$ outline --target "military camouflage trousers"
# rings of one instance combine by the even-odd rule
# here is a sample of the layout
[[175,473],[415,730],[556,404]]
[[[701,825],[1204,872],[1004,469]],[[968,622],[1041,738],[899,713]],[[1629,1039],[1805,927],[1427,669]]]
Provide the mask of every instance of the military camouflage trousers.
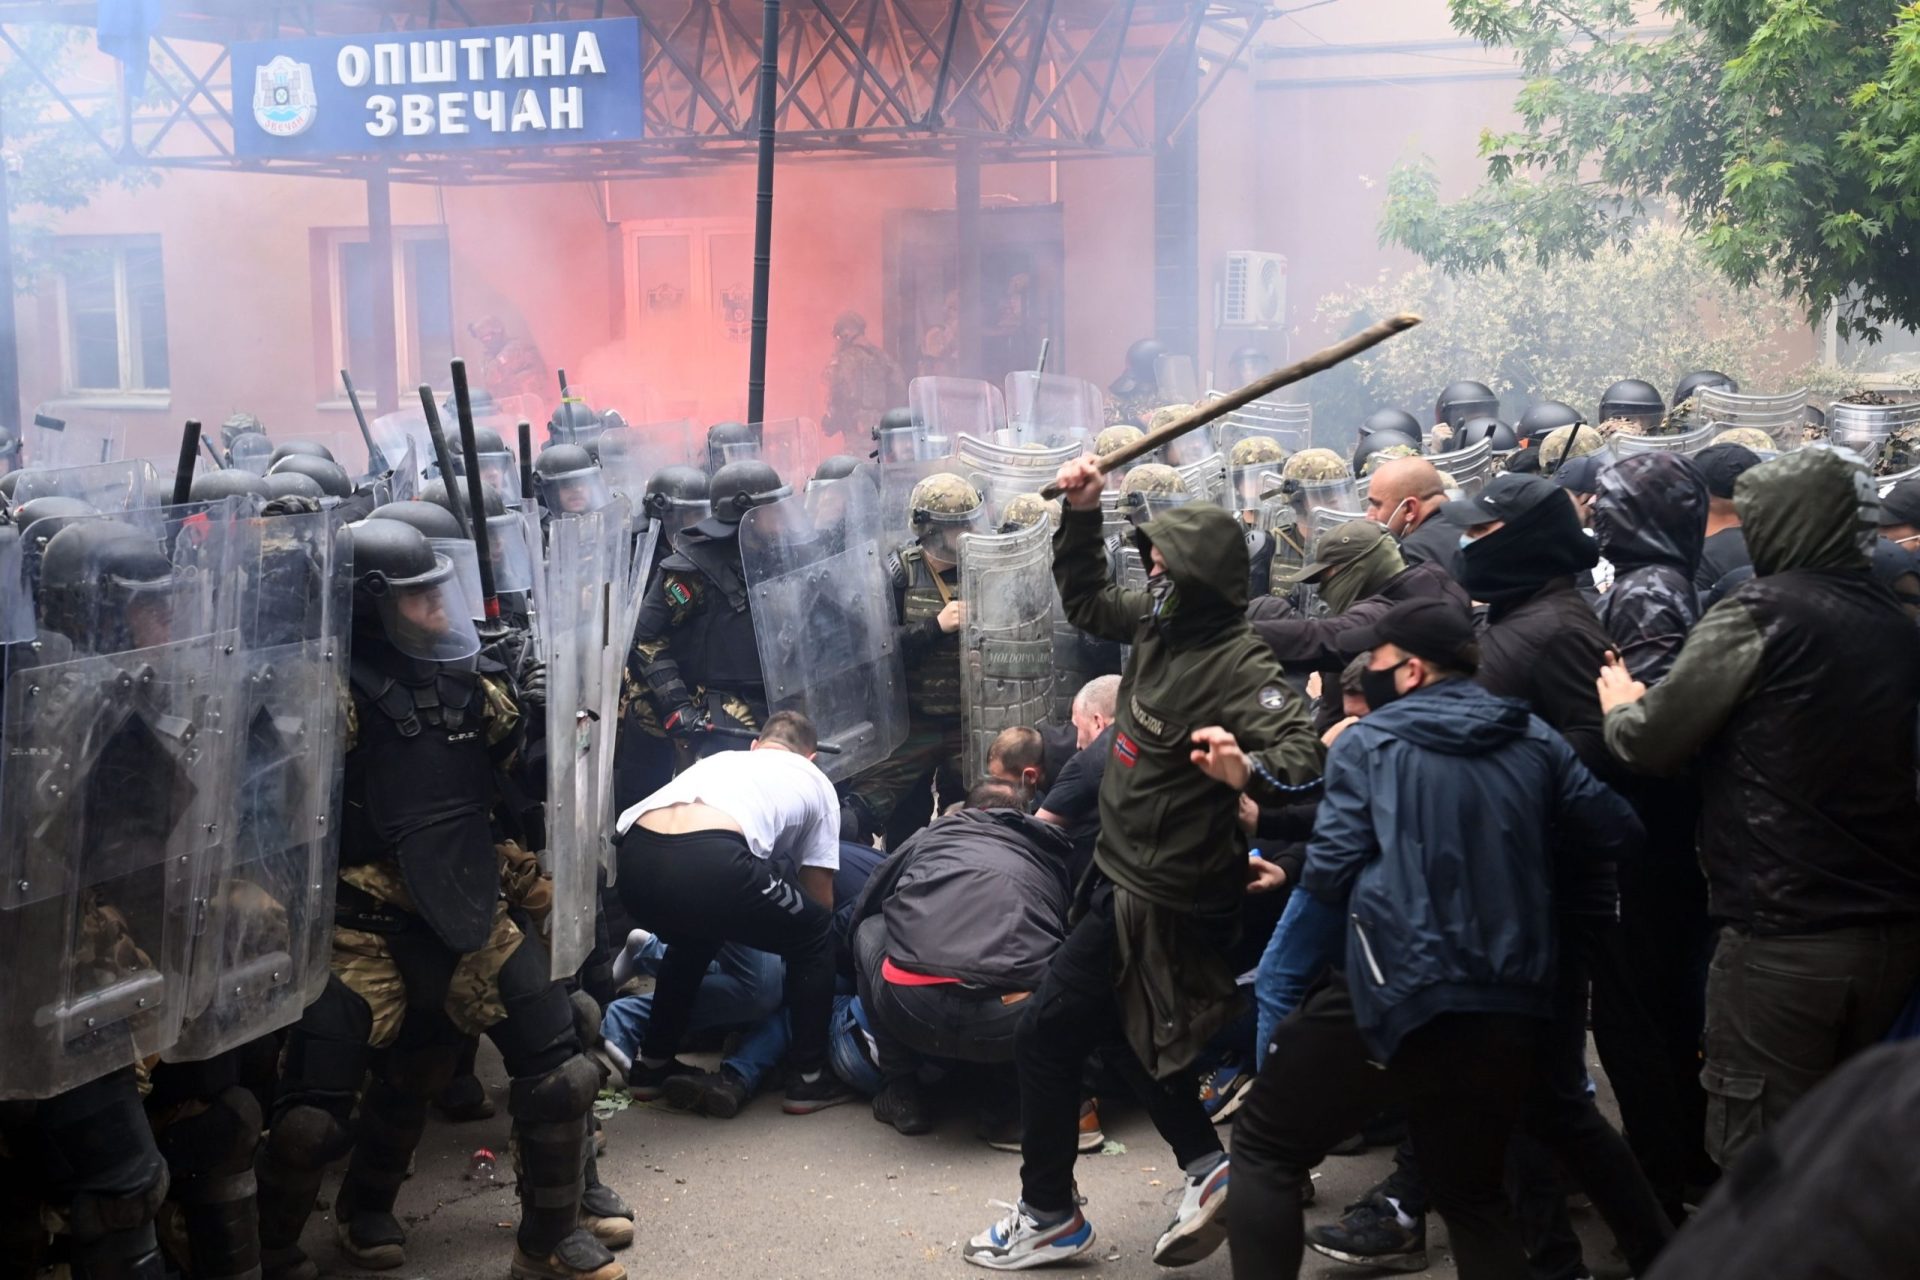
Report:
[[[846,795],[858,798],[875,826],[883,830],[896,809],[930,771],[945,766],[964,777],[963,751],[964,737],[959,720],[921,720],[912,724],[905,742],[891,756],[854,777],[843,787]],[[964,799],[964,791],[952,796],[941,795],[941,806]]]

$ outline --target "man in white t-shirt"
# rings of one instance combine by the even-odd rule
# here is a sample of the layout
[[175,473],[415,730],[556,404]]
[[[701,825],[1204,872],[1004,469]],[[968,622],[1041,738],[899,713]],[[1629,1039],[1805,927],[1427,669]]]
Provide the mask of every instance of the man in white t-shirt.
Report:
[[[702,978],[722,945],[731,941],[780,956],[786,961],[785,997],[792,1030],[792,1074],[782,1110],[806,1115],[852,1097],[827,1066],[828,1029],[834,985],[831,921],[834,874],[839,864],[839,803],[832,784],[812,762],[818,743],[812,723],[795,711],[771,715],[751,751],[718,753],[700,761],[619,817],[619,891],[630,915],[668,944],[657,978],[647,1035],[628,1074],[629,1089],[637,1099],[659,1097],[669,1077],[699,1074],[699,1069],[674,1059]],[[782,874],[780,863],[797,868],[798,887]]]

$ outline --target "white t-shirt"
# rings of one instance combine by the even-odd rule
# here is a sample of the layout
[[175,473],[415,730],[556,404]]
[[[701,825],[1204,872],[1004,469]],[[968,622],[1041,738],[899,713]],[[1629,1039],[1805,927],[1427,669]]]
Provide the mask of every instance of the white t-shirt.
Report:
[[739,826],[752,852],[763,860],[782,853],[796,866],[839,868],[840,805],[832,784],[811,760],[792,751],[766,749],[726,751],[704,758],[619,817],[615,832],[623,836],[643,814],[678,804],[701,803],[726,814]]

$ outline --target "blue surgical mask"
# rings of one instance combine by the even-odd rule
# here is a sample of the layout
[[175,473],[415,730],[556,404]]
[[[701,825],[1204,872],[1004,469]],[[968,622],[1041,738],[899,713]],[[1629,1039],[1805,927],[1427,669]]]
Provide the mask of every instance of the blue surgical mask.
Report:
[[1462,533],[1459,537],[1458,544],[1460,548],[1466,548],[1475,540],[1470,534]]

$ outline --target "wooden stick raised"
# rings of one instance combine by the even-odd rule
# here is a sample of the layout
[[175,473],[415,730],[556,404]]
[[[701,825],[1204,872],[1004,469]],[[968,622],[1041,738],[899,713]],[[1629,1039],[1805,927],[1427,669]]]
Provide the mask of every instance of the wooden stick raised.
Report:
[[[1326,348],[1298,362],[1264,376],[1231,393],[1196,407],[1191,414],[1146,434],[1141,440],[1096,460],[1102,475],[1275,391],[1333,367],[1422,322],[1421,317],[1405,312],[1377,323],[1358,334]],[[1054,483],[1041,490],[1041,496],[1049,500],[1060,497],[1063,491]]]

